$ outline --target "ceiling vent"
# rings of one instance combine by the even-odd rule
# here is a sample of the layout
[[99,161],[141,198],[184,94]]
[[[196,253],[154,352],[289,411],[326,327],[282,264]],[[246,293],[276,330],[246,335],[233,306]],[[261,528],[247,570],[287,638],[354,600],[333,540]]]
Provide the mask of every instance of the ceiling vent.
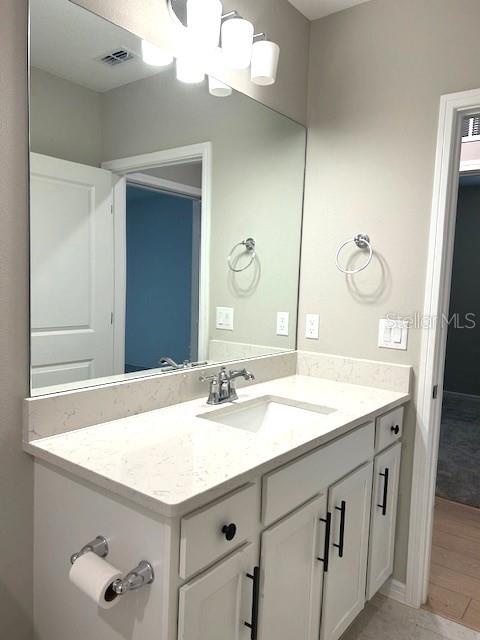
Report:
[[98,58],[99,61],[110,66],[116,66],[127,62],[135,58],[135,54],[131,51],[125,48],[121,47],[116,49],[113,51]]

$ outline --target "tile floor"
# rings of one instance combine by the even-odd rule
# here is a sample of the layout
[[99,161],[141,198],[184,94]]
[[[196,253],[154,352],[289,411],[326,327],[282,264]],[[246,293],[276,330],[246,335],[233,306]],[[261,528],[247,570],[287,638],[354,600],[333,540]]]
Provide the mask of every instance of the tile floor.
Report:
[[[429,592],[429,599],[425,607],[433,612],[447,617],[480,632],[480,513],[478,509],[436,497],[434,531],[432,552],[431,581]],[[480,633],[476,635],[480,640]]]
[[480,634],[475,631],[423,609],[413,609],[392,600],[381,595],[377,595],[367,606],[343,637],[342,640],[480,640]]

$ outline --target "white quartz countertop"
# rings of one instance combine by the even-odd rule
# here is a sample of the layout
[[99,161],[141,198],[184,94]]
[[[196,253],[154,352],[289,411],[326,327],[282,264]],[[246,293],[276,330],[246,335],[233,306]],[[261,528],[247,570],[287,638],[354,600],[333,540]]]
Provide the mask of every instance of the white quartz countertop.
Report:
[[276,467],[351,430],[378,415],[409,400],[409,394],[317,378],[295,375],[239,389],[237,404],[267,395],[334,408],[334,412],[326,415],[316,424],[281,429],[276,433],[253,432],[227,426],[198,417],[202,413],[223,409],[230,405],[208,406],[204,398],[26,443],[25,449],[36,457],[167,517],[174,517],[192,510],[253,477]]

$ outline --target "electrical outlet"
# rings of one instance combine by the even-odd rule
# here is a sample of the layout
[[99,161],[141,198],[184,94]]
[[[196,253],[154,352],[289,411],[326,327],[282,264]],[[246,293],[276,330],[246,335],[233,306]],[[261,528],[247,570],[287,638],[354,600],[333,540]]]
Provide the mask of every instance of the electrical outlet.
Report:
[[277,327],[276,332],[278,336],[289,336],[289,312],[277,312]]
[[318,340],[319,338],[319,314],[306,314],[306,324],[305,337],[309,339],[313,339]]
[[216,307],[216,328],[222,330],[234,331],[234,309],[225,307]]

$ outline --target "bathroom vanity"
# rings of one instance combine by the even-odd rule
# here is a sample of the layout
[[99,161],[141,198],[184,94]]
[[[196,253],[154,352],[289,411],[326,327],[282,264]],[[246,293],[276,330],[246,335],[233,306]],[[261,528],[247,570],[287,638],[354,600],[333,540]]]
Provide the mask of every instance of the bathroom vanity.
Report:
[[[25,450],[35,457],[35,633],[42,640],[337,640],[392,573],[404,408],[409,399],[410,367],[297,351],[299,278],[305,177],[306,127],[223,84],[223,97],[211,90],[216,78],[186,86],[172,64],[156,64],[147,53],[160,48],[66,0],[31,0],[30,95],[31,394],[25,404]],[[92,600],[84,594],[92,584],[80,568],[86,564],[116,578],[103,583],[113,608],[105,609],[106,591],[92,589]],[[224,364],[242,369],[237,399],[232,384],[234,374],[217,370]],[[374,256],[367,235],[357,236],[356,249],[369,252],[368,265]],[[82,559],[82,550],[101,535],[94,547],[102,552]],[[318,339],[318,314],[314,328],[309,337]],[[206,405],[209,401],[234,400],[218,406]]]
[[[31,442],[25,448],[36,457],[35,472],[35,580],[36,622],[39,638],[165,640],[242,640],[338,639],[370,599],[392,574],[404,406],[409,394],[297,375],[241,388],[237,402],[213,408],[206,405],[205,398]],[[126,572],[145,559],[153,565],[156,577],[152,585],[120,597],[117,607],[104,612],[68,581],[69,556],[97,535],[105,536],[111,549],[107,560]]]

